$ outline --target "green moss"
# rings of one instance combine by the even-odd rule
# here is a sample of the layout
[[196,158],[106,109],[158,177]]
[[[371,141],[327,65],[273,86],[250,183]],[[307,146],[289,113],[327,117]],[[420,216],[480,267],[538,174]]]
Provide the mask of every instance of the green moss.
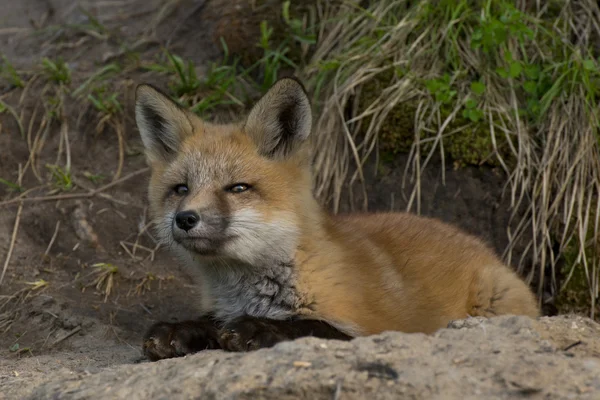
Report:
[[380,150],[385,153],[389,153],[393,155],[400,153],[405,153],[409,152],[414,141],[414,116],[417,109],[416,104],[409,102],[398,104],[389,114],[381,127],[379,136],[380,142]]
[[[468,165],[486,165],[495,166],[499,163],[493,154],[494,148],[490,132],[487,123],[483,120],[476,122],[469,120],[458,113],[445,130],[445,132],[459,131],[443,139],[443,144],[446,157],[452,161],[456,167],[462,167]],[[408,153],[413,145],[415,137],[415,115],[418,105],[418,99],[398,104],[391,110],[382,124],[379,133],[379,148],[382,161],[387,163],[392,162],[398,154]],[[393,74],[393,70],[388,70],[365,84],[362,89],[360,103],[360,108],[363,110],[370,106],[384,88],[390,85]],[[506,140],[498,139],[499,150],[504,159],[510,159],[510,155],[507,151]],[[421,144],[421,153],[426,154],[432,149],[433,141]],[[452,106],[443,105],[442,110],[442,121],[450,115]],[[367,129],[372,117],[367,117],[363,123],[363,130]],[[431,138],[434,134],[425,134],[421,139]]]
[[[461,127],[465,128],[444,140],[444,149],[457,166],[473,165],[477,166],[485,164],[492,166],[499,164],[493,154],[494,148],[490,131],[484,123],[473,123],[461,117],[457,117],[449,126],[448,131]],[[506,157],[507,153],[502,156]]]
[[[385,120],[381,126],[379,134],[379,149],[382,155],[383,161],[392,161],[397,153],[405,153],[409,151],[414,140],[414,118],[417,108],[415,103],[410,102],[406,102],[397,105],[390,111]],[[393,76],[393,70],[387,70],[379,75],[375,78],[365,83],[361,91],[359,107],[363,111],[372,104],[377,98],[382,90],[389,85]],[[372,118],[368,116],[363,122],[363,130],[366,130],[371,122]]]
[[[560,314],[575,313],[589,314],[590,306],[590,296],[588,283],[583,266],[576,266],[572,276],[565,288],[558,295],[556,302],[556,306]],[[568,270],[563,272],[567,274]]]

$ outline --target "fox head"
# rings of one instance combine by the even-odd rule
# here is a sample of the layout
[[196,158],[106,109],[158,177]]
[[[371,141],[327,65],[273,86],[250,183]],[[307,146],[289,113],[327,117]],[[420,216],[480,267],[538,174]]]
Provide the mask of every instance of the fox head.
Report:
[[136,121],[145,149],[146,158],[151,168],[149,195],[150,211],[163,242],[196,258],[231,259],[250,264],[259,264],[273,259],[290,260],[296,247],[307,208],[313,203],[309,153],[307,147],[312,125],[311,106],[304,88],[295,78],[283,78],[275,83],[265,95],[257,102],[242,122],[230,124],[214,124],[204,120],[180,106],[156,88],[143,83],[136,90]]

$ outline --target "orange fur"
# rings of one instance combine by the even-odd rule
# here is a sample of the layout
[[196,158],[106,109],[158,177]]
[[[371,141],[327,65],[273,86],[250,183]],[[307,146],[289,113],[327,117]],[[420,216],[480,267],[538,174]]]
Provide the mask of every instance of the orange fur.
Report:
[[505,314],[520,314],[535,317],[539,315],[535,299],[528,287],[479,240],[437,220],[403,213],[382,213],[374,214],[338,216],[325,221],[322,229],[316,228],[306,234],[297,258],[303,288],[313,296],[316,305],[315,314],[325,319],[356,330],[357,334],[373,334],[388,330],[430,333],[447,325],[448,321],[474,316],[491,316]]
[[[273,114],[282,100],[295,96],[289,107],[305,107],[298,85],[294,81],[282,83],[264,97],[244,123],[224,125],[211,124],[182,109],[178,109],[147,87],[138,90],[138,104],[152,107],[159,116],[150,115],[138,118],[152,171],[149,194],[152,215],[159,220],[181,209],[217,210],[220,216],[245,212],[256,217],[256,228],[270,226],[264,239],[277,243],[261,251],[286,252],[293,264],[296,282],[294,287],[309,306],[303,306],[293,312],[303,317],[324,319],[350,335],[367,335],[389,330],[430,333],[447,325],[450,320],[476,316],[491,316],[505,314],[540,315],[536,299],[523,281],[478,239],[440,221],[403,213],[384,213],[329,216],[319,205],[312,195],[309,149],[303,141],[288,138],[291,151],[279,148],[269,156],[273,142],[272,130],[283,129]],[[236,260],[249,270],[257,266],[246,257],[217,248],[215,257],[224,260]],[[234,182],[248,182],[253,190],[234,195],[224,193],[223,186]],[[157,125],[169,132],[161,147],[152,141],[152,122],[168,121]],[[186,197],[175,197],[170,191],[173,186],[187,180],[195,182]],[[303,129],[310,121],[303,108],[293,115],[296,119],[289,129]],[[240,253],[254,256],[253,249],[239,242]],[[283,118],[289,110],[282,106],[278,117]],[[286,228],[283,232],[272,227],[278,224]],[[205,308],[211,308],[210,298],[203,303]],[[257,254],[264,258],[270,254]]]

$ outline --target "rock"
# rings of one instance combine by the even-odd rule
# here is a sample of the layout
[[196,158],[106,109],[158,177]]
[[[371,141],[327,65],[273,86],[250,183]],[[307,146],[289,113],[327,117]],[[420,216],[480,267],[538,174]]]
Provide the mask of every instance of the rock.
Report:
[[450,323],[448,328],[431,335],[390,332],[345,342],[307,338],[281,343],[272,348],[248,353],[228,353],[220,351],[207,351],[182,358],[109,367],[95,373],[77,372],[62,373],[34,389],[29,399],[139,399],[196,398],[219,399],[386,399],[411,398],[442,399],[506,399],[510,398],[549,399],[600,399],[600,325],[588,319],[574,316],[546,317],[535,320],[525,317],[503,316],[490,319],[474,318]]

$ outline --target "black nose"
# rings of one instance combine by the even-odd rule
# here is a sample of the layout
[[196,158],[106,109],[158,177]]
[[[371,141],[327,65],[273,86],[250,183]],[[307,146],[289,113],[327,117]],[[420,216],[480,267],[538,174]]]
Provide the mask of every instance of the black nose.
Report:
[[188,231],[197,225],[200,218],[196,212],[192,211],[183,211],[176,214],[175,219],[176,224],[179,228],[183,230]]

